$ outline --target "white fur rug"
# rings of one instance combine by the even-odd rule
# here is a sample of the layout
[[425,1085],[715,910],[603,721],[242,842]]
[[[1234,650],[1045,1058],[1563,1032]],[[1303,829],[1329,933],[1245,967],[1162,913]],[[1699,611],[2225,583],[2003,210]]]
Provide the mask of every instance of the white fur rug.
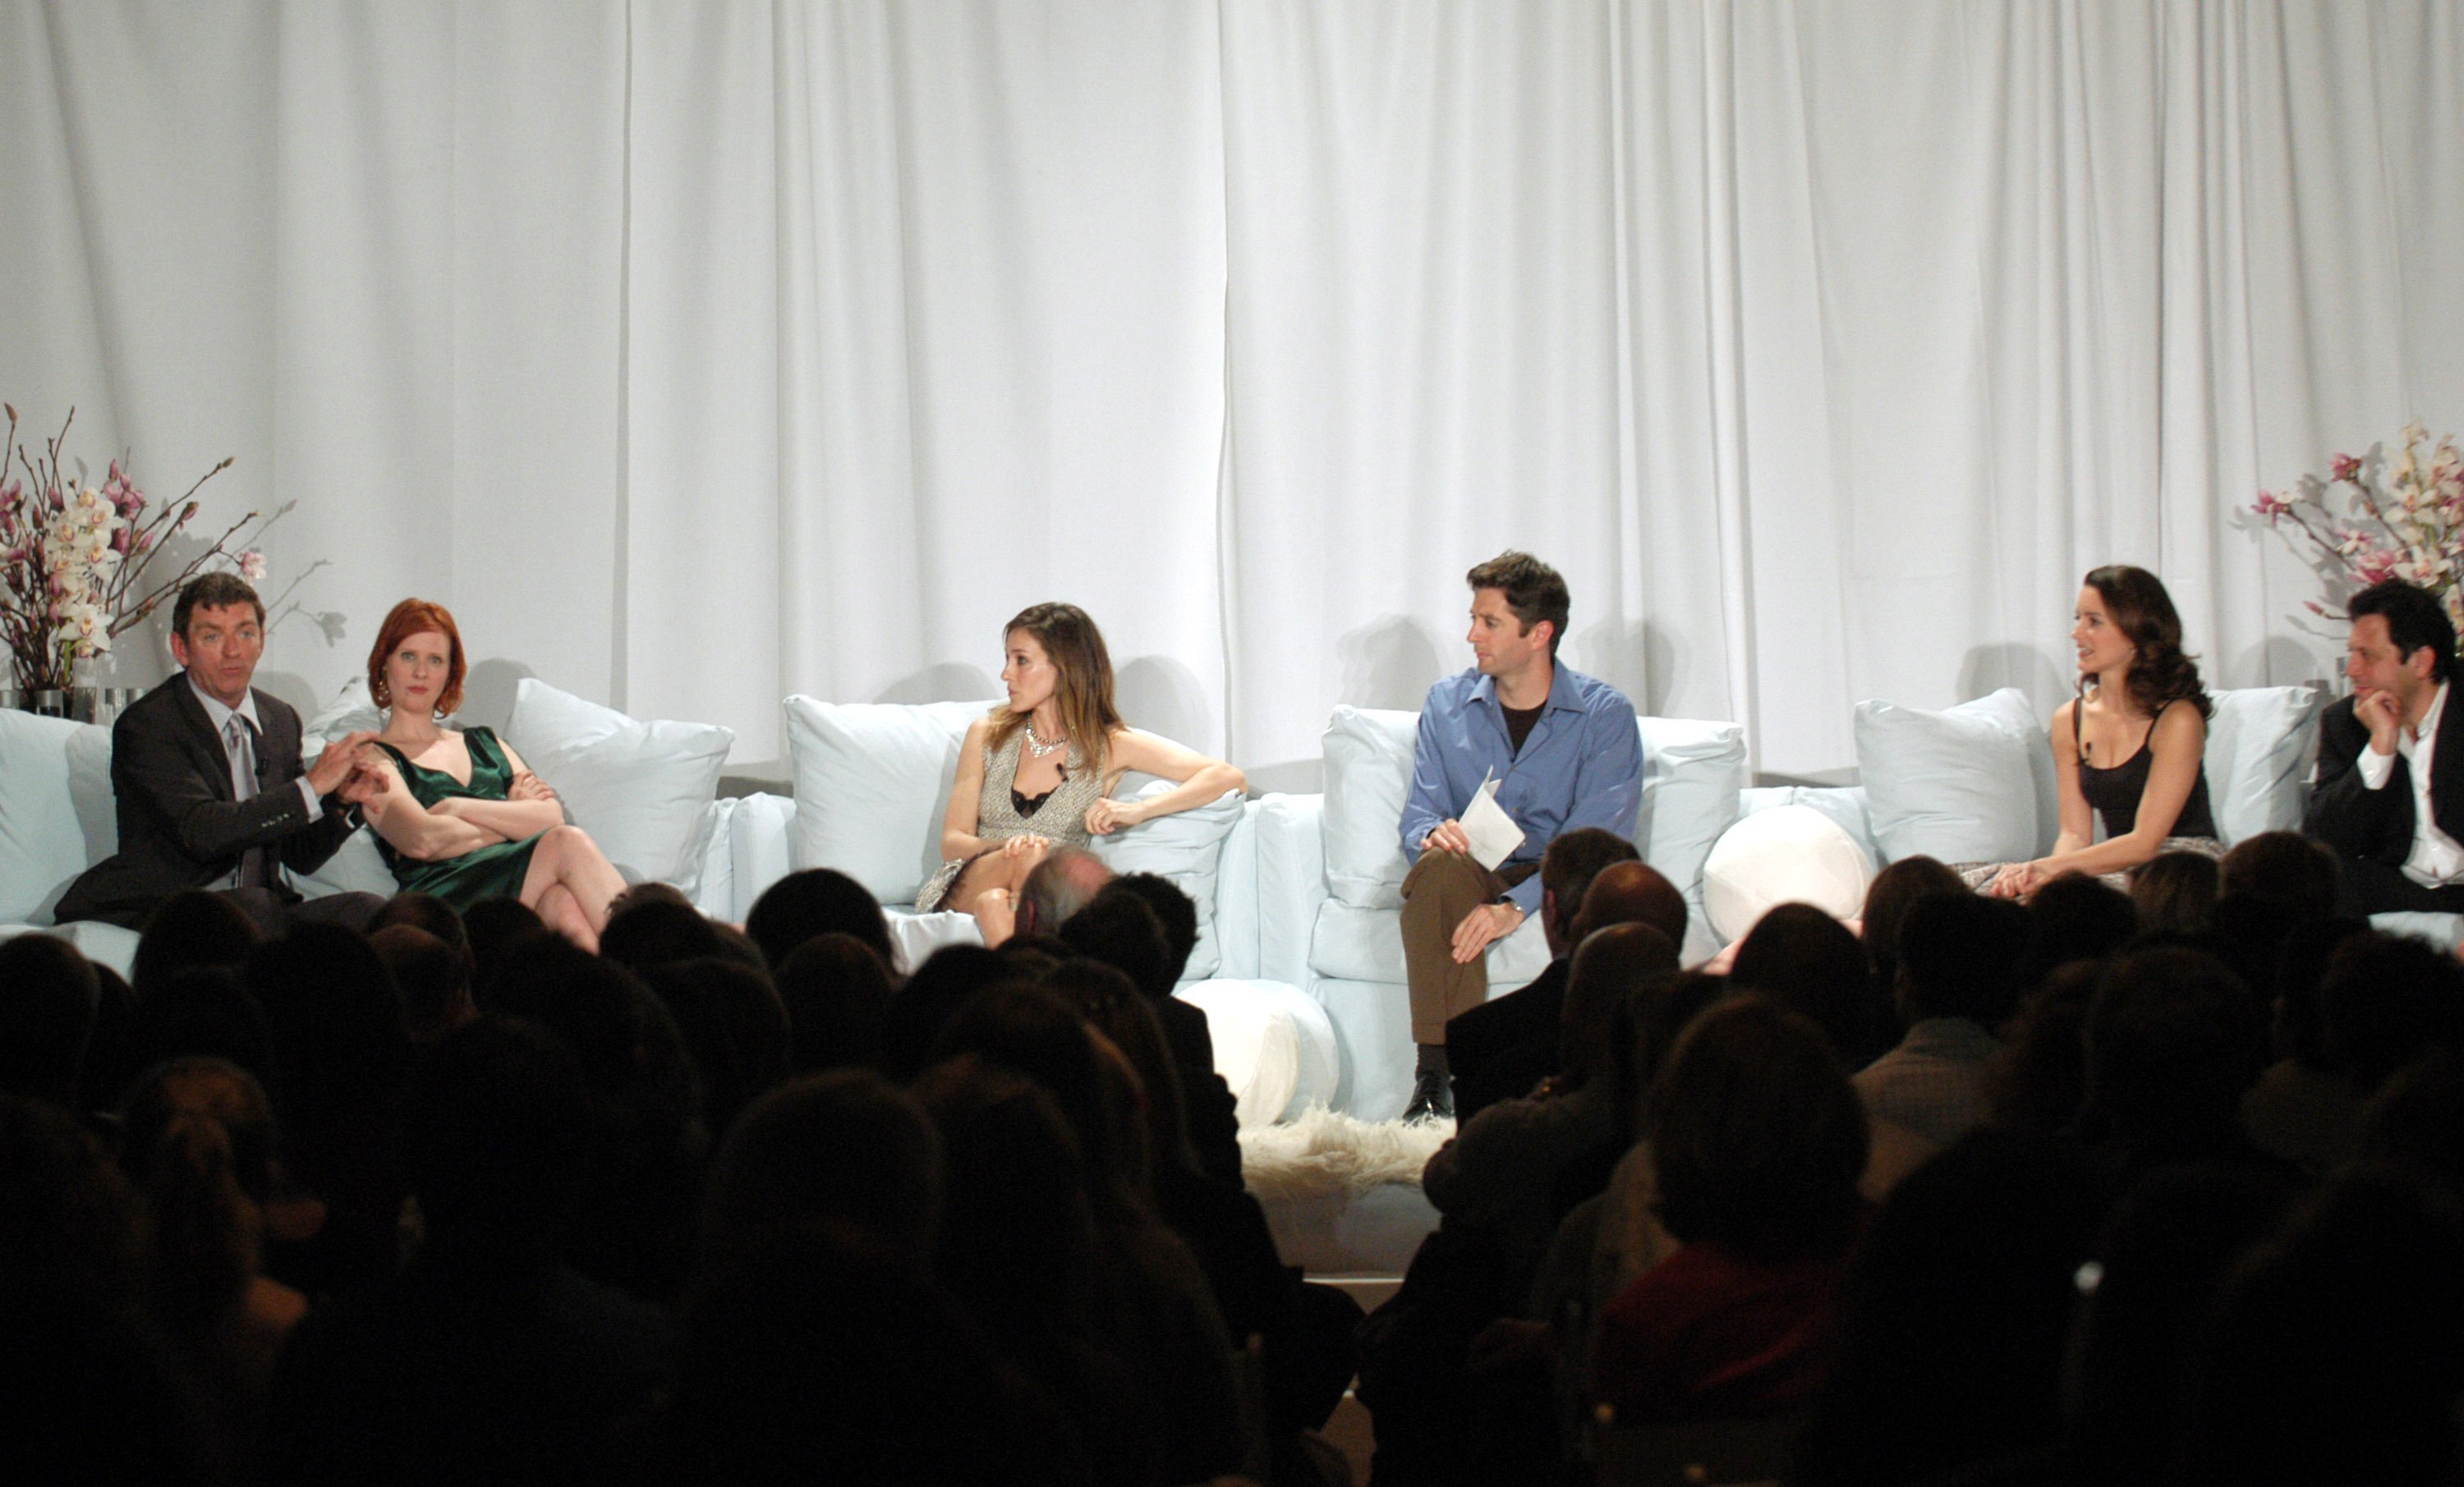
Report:
[[1429,1158],[1455,1131],[1454,1121],[1437,1121],[1407,1125],[1399,1121],[1371,1123],[1314,1105],[1292,1122],[1241,1130],[1245,1187],[1263,1203],[1292,1202],[1331,1195],[1353,1200],[1386,1183],[1417,1184]]

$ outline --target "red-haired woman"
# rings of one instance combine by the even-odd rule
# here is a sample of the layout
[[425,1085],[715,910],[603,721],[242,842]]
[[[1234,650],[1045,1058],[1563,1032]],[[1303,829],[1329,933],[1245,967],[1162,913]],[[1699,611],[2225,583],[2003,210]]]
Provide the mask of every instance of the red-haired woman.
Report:
[[386,616],[367,667],[372,698],[387,711],[387,724],[341,794],[360,806],[403,890],[430,893],[461,908],[487,898],[515,897],[537,911],[548,927],[595,952],[610,902],[626,884],[585,832],[565,823],[557,796],[489,729],[448,730],[438,720],[459,706],[466,670],[464,648],[452,617],[441,604],[406,599]]

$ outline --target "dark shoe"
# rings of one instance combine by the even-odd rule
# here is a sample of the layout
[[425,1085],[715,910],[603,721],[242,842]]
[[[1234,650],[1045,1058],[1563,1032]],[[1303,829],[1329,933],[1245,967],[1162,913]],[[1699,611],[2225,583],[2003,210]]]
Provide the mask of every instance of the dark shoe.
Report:
[[1430,1070],[1417,1075],[1412,1098],[1401,1119],[1408,1124],[1438,1120],[1454,1120],[1455,1112],[1450,1075],[1442,1071]]

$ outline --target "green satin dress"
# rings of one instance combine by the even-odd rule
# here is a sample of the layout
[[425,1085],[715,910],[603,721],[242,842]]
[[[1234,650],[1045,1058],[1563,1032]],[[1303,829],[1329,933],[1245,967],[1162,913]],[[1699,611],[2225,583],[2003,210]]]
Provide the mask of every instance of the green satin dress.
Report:
[[[379,837],[379,850],[403,889],[435,895],[461,910],[484,899],[518,897],[538,838],[491,844],[452,858],[428,863],[405,857]],[[442,772],[420,767],[389,744],[378,743],[394,760],[408,791],[425,808],[454,797],[490,800],[506,800],[515,772],[500,743],[487,727],[473,727],[463,733],[473,767],[468,785]]]

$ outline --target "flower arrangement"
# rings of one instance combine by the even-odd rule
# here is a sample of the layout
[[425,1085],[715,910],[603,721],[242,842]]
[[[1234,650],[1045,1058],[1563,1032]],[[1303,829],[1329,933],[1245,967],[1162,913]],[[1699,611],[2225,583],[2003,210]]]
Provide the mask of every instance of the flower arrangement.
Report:
[[[2393,578],[2416,584],[2439,598],[2452,621],[2464,630],[2464,461],[2451,433],[2431,446],[2426,426],[2418,419],[2404,426],[2393,456],[2375,448],[2366,456],[2335,454],[2327,479],[2307,473],[2285,495],[2261,490],[2252,510],[2274,527],[2289,519],[2312,550],[2314,564],[2327,579],[2360,588]],[[2343,612],[2314,600],[2306,607],[2324,618],[2343,619]],[[2339,488],[2349,488],[2341,514],[2330,505],[2330,493]]]
[[[0,446],[0,641],[10,648],[15,686],[24,693],[68,687],[80,659],[109,653],[113,639],[144,620],[187,580],[216,561],[229,563],[253,583],[263,576],[264,558],[256,550],[231,552],[231,540],[259,516],[251,511],[159,583],[152,573],[170,537],[185,531],[199,513],[196,491],[234,461],[228,456],[199,478],[180,500],[157,506],[138,488],[121,461],[113,462],[100,488],[85,484],[65,467],[62,454],[75,409],[37,456],[17,440],[18,413],[2,404],[9,425],[7,443]],[[12,452],[23,476],[8,480],[8,458]]]

